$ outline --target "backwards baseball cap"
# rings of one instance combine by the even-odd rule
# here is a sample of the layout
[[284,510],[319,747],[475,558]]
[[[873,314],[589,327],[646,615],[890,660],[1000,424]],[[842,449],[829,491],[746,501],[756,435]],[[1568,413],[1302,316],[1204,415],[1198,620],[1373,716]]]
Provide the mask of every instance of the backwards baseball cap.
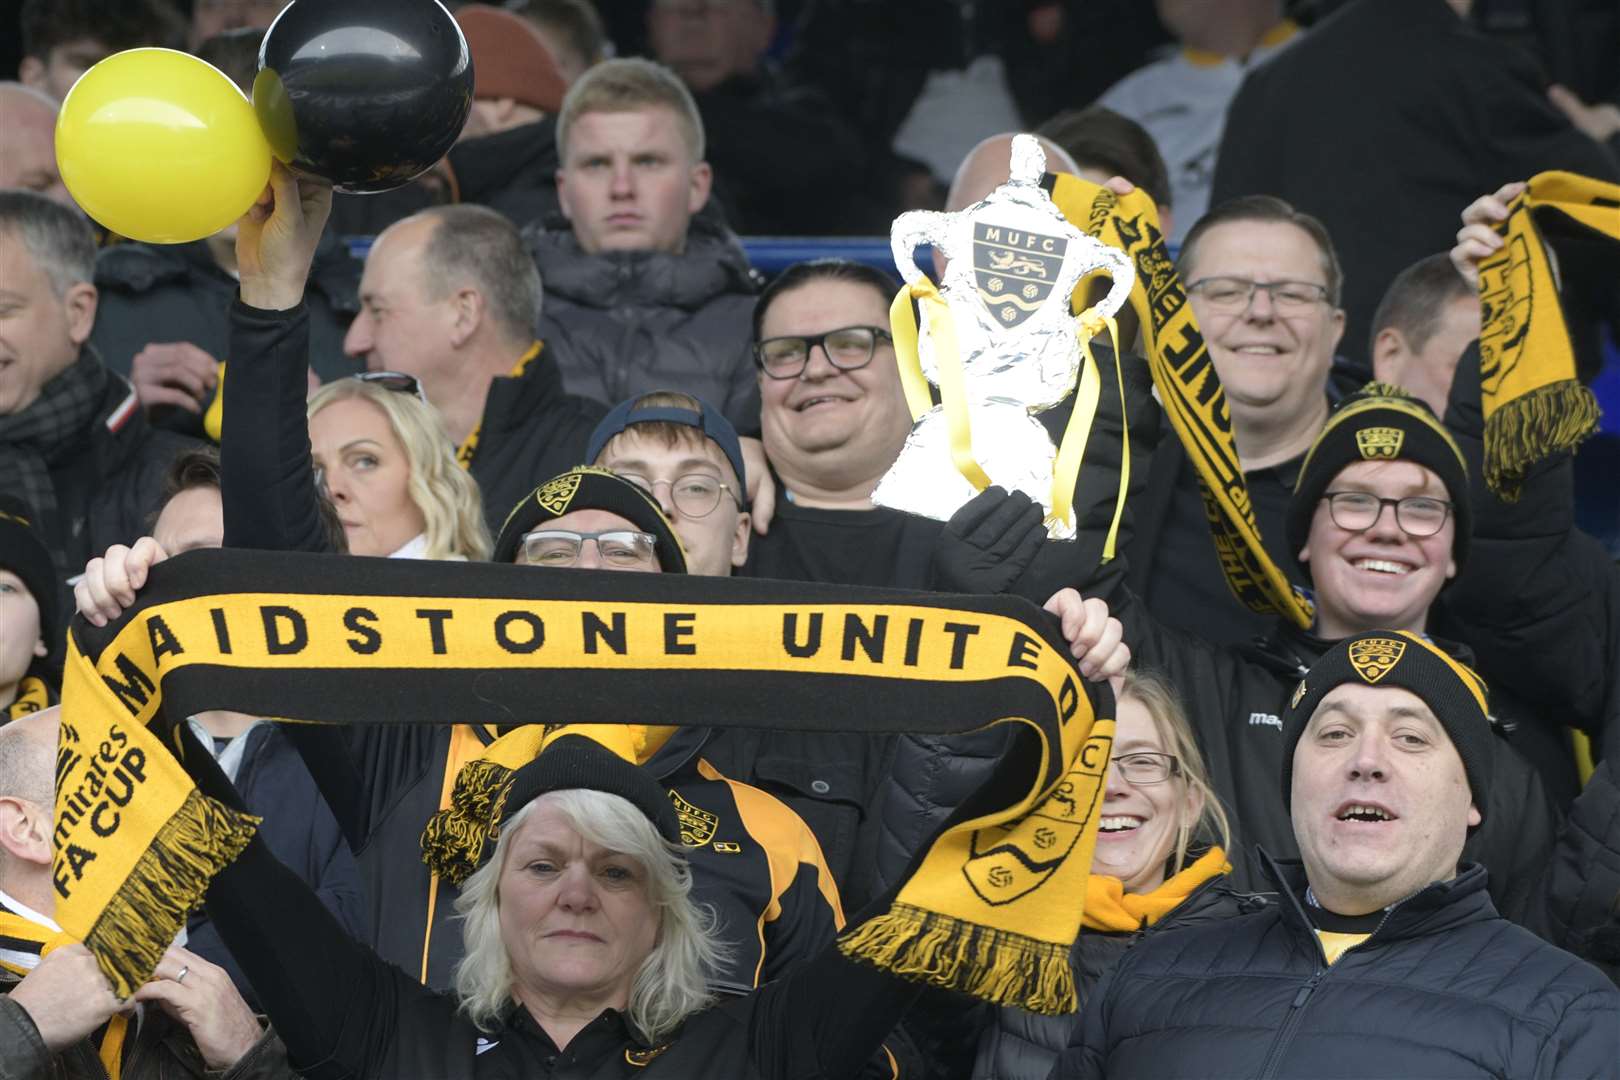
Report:
[[11,495],[0,495],[0,568],[15,573],[38,605],[41,636],[49,647],[55,642],[59,621],[57,576],[51,556],[35,525],[32,513],[21,499]]
[[1474,805],[1483,817],[1487,807],[1493,748],[1485,685],[1475,672],[1420,636],[1404,631],[1375,630],[1345,639],[1323,654],[1312,666],[1296,690],[1284,719],[1282,789],[1285,805],[1290,803],[1294,752],[1310,718],[1329,691],[1348,683],[1405,689],[1423,700],[1443,727],[1462,760]]
[[559,110],[567,88],[552,52],[535,26],[520,16],[497,7],[483,4],[468,4],[456,10],[454,16],[466,39],[474,70],[474,97],[481,100],[508,98],[549,113]]
[[733,469],[742,492],[739,496],[746,503],[747,477],[739,438],[733,426],[718,410],[694,397],[698,410],[670,405],[642,405],[647,398],[668,392],[656,391],[623,401],[613,408],[591,433],[587,447],[587,458],[594,463],[612,439],[633,425],[662,422],[694,428],[720,448]]
[[536,757],[512,771],[482,760],[469,763],[458,773],[449,807],[434,814],[421,838],[424,862],[437,873],[458,886],[493,854],[502,828],[533,800],[556,790],[589,789],[622,797],[643,813],[666,842],[681,843],[679,819],[669,794],[648,771],[597,739],[577,732],[577,725],[547,736]]
[[495,545],[491,561],[508,563],[514,560],[527,533],[568,513],[583,510],[598,510],[616,514],[632,523],[633,527],[656,538],[655,550],[660,567],[665,573],[687,573],[686,558],[679,539],[658,504],[648,492],[606,470],[592,466],[582,466],[552,478],[529,494],[512,509],[502,527]]
[[1317,504],[1340,470],[1361,461],[1412,461],[1433,471],[1446,487],[1456,524],[1452,556],[1460,568],[1465,560],[1471,532],[1471,513],[1467,468],[1460,449],[1426,404],[1395,385],[1374,381],[1342,400],[1312,445],[1301,468],[1286,519],[1288,549],[1296,553],[1305,547]]

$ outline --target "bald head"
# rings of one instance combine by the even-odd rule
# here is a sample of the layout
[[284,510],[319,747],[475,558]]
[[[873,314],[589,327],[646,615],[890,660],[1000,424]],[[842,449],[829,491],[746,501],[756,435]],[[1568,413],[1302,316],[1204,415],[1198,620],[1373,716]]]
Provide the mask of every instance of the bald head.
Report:
[[51,805],[54,793],[54,762],[60,713],[60,706],[52,707],[0,726],[0,798],[19,798],[43,805]]
[[54,132],[58,108],[54,100],[42,92],[17,82],[0,81],[0,188],[22,188],[40,193],[69,206],[74,205],[57,168],[54,145]]
[[[984,198],[993,190],[1010,179],[1011,146],[1015,133],[1009,132],[992,136],[981,141],[968,154],[958,168],[950,188],[946,204],[946,211],[957,211]],[[1055,143],[1042,136],[1036,136],[1046,156],[1046,171],[1078,174],[1079,167],[1068,153]]]

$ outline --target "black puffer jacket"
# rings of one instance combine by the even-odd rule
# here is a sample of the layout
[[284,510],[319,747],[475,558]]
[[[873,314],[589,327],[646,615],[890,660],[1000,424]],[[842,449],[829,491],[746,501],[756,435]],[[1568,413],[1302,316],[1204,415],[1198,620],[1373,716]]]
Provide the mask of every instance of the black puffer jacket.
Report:
[[1053,1080],[1195,1077],[1613,1077],[1620,1058],[1620,994],[1596,970],[1498,916],[1485,889],[1485,871],[1477,865],[1394,906],[1373,936],[1328,965],[1297,897],[1305,887],[1300,867],[1268,865],[1280,893],[1279,904],[1257,914],[1155,935],[1129,951],[1100,987],[1095,1007],[1083,1012],[1076,1046],[1062,1057]]
[[634,395],[660,389],[682,390],[715,406],[742,432],[758,431],[760,402],[751,350],[753,306],[760,283],[734,235],[703,216],[693,218],[683,255],[649,251],[584,254],[566,221],[525,229],[525,240],[538,265],[545,289],[540,334],[560,365],[566,391],[612,406]]
[[[1071,951],[1071,964],[1075,975],[1081,1013],[1091,1005],[1101,980],[1116,966],[1129,949],[1155,935],[1182,928],[1205,925],[1260,911],[1275,904],[1275,897],[1236,892],[1222,876],[1209,879],[1191,893],[1182,903],[1147,928],[1131,933],[1106,933],[1084,929]],[[973,1080],[1046,1080],[1060,1054],[1069,1044],[1078,1022],[1077,1016],[1043,1016],[1020,1009],[997,1009],[980,1042],[972,1073]]]

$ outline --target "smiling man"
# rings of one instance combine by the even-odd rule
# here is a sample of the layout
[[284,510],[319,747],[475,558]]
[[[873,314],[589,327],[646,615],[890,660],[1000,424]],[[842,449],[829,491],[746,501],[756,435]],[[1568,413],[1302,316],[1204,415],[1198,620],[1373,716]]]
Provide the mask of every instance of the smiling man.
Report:
[[[1257,195],[1216,206],[1191,229],[1179,255],[1178,268],[1227,399],[1233,435],[1261,535],[1275,563],[1298,581],[1293,551],[1282,548],[1282,524],[1302,457],[1328,418],[1328,377],[1345,322],[1338,303],[1343,279],[1333,243],[1321,223],[1278,199]],[[1177,437],[1167,430],[1149,465],[1149,483],[1134,508],[1139,528],[1129,551],[1133,585],[1160,619],[1180,629],[1233,645],[1266,631],[1266,618],[1234,603],[1210,538],[1198,481]]]
[[1476,675],[1415,634],[1378,629],[1348,638],[1323,655],[1299,684],[1286,713],[1282,784],[1302,862],[1265,862],[1281,901],[1260,912],[1149,937],[1126,955],[1086,1010],[1076,1042],[1052,1076],[1063,1080],[1097,1076],[1608,1076],[1620,1057],[1620,992],[1597,970],[1502,918],[1486,894],[1486,870],[1463,860],[1465,838],[1489,815],[1493,741],[1483,685]]
[[645,59],[617,59],[594,66],[568,91],[556,120],[557,191],[565,221],[539,222],[524,234],[549,293],[540,330],[555,345],[567,390],[607,405],[656,389],[677,389],[714,404],[738,428],[751,431],[757,422],[758,399],[748,347],[748,325],[759,284],[736,237],[712,213],[699,215],[708,206],[713,177],[705,158],[705,128],[690,95],[674,73]]

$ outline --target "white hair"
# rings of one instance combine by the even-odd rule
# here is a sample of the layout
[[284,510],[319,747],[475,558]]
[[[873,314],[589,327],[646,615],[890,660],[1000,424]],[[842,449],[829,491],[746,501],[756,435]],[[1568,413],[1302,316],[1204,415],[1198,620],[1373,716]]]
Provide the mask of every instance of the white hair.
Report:
[[641,810],[622,797],[590,789],[569,789],[550,792],[530,802],[503,826],[492,858],[466,880],[454,907],[463,921],[465,956],[455,969],[453,986],[461,1008],[479,1028],[489,1032],[513,999],[514,974],[499,926],[499,881],[510,840],[543,799],[562,813],[579,834],[594,845],[634,858],[646,871],[647,892],[659,922],[654,947],[635,974],[627,1010],[630,1022],[649,1041],[658,1041],[715,1000],[707,985],[707,973],[718,970],[728,958],[729,950],[717,936],[714,912],[690,900],[691,872],[682,846],[665,841]]

